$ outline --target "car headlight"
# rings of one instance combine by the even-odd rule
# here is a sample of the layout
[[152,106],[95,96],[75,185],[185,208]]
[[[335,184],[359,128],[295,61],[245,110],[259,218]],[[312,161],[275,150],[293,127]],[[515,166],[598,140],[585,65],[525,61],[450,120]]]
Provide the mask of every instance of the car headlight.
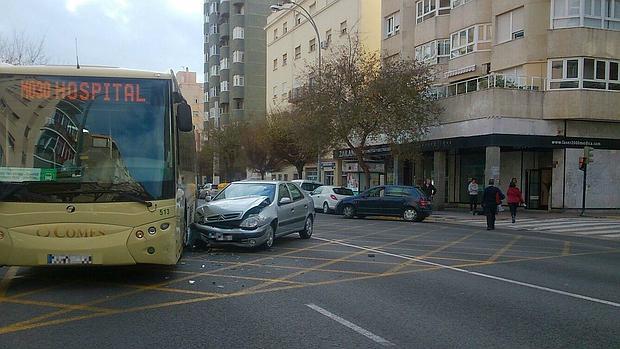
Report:
[[254,229],[260,226],[262,226],[268,223],[268,218],[259,214],[251,214],[253,215],[249,215],[246,219],[244,219],[240,225],[241,228]]

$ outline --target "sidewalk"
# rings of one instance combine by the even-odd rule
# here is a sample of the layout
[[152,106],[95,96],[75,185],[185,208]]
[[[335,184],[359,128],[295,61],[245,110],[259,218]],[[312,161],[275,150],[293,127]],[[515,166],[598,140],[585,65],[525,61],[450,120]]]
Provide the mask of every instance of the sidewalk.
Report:
[[[521,218],[553,219],[558,218],[594,218],[615,220],[620,221],[620,210],[586,210],[584,216],[580,215],[581,210],[554,210],[550,211],[544,210],[535,210],[518,207],[517,217]],[[480,216],[473,216],[468,208],[447,208],[443,210],[434,210],[432,215],[441,216],[459,216],[459,218],[466,218],[467,216],[476,217],[476,221]],[[504,205],[505,212],[499,212],[497,216],[499,218],[506,217],[510,218],[510,214],[508,206]]]

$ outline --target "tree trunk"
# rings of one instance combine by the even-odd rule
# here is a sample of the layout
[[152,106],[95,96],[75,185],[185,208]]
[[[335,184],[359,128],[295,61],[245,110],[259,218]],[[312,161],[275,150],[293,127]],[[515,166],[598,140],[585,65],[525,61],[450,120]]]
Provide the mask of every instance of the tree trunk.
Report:
[[303,169],[304,165],[303,164],[301,165],[297,165],[295,166],[297,171],[298,177],[299,179],[303,179]]
[[261,177],[261,180],[265,180],[265,172],[261,171],[260,173]]

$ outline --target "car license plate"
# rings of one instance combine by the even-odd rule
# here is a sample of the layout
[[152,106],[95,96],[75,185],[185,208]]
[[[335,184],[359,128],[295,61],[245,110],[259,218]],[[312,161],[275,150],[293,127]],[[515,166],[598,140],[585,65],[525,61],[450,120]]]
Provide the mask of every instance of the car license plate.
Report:
[[67,255],[56,255],[48,254],[47,264],[59,265],[92,264],[92,256]]

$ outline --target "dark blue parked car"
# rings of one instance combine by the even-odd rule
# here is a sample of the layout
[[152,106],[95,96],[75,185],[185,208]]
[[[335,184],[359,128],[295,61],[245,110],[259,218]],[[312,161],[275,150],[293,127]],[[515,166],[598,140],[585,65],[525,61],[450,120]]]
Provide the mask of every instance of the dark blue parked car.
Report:
[[336,212],[343,215],[348,218],[371,216],[400,216],[406,221],[413,221],[420,222],[430,215],[432,211],[431,203],[419,188],[410,186],[405,186],[385,185],[371,188],[355,196],[342,199],[338,204],[336,208]]

